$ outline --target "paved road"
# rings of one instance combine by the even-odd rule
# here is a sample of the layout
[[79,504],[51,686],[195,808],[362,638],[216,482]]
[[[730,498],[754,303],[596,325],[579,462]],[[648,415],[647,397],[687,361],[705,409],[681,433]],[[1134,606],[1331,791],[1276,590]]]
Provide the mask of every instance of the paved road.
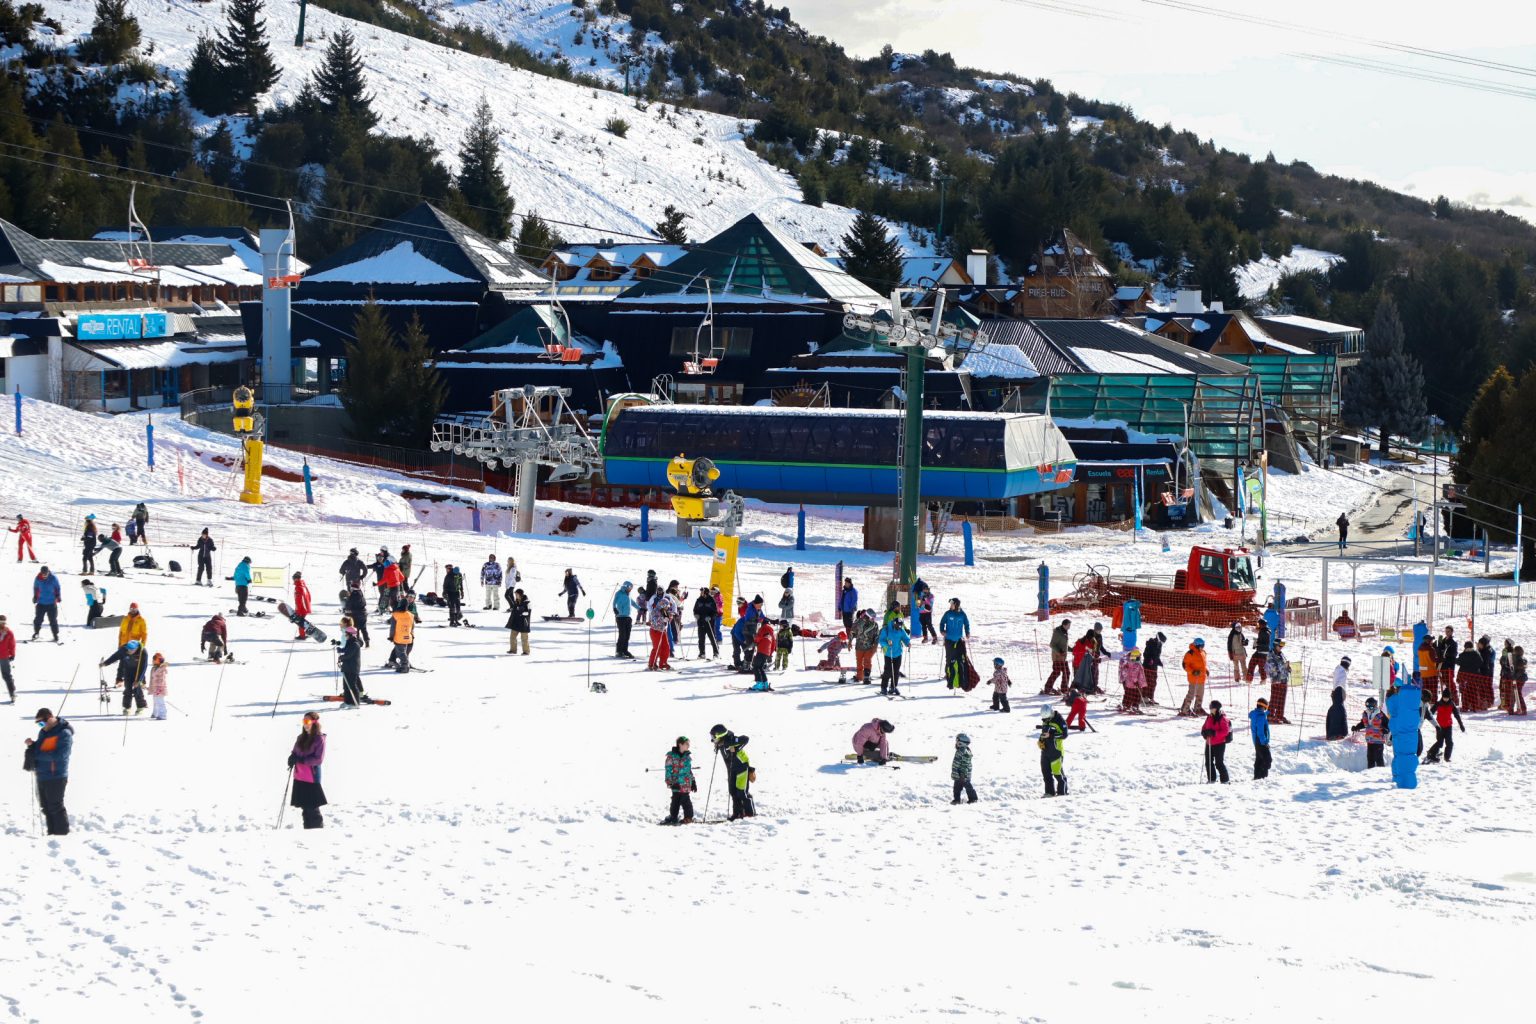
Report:
[[[1406,536],[1414,513],[1414,480],[1407,474],[1389,471],[1379,485],[1386,489],[1378,493],[1376,502],[1351,520],[1349,534],[1349,553],[1385,557],[1395,555],[1413,555],[1414,545]],[[1336,532],[1330,531],[1327,539],[1297,544],[1272,544],[1272,548],[1293,554],[1338,554]],[[1420,494],[1427,498],[1428,488],[1420,485]]]

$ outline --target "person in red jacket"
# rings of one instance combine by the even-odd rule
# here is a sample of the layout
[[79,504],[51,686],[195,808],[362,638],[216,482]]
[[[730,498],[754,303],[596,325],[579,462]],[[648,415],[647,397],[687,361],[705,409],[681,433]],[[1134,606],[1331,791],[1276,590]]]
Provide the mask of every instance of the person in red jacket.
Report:
[[24,548],[30,560],[34,562],[38,560],[33,549],[32,538],[32,531],[30,523],[20,513],[16,517],[16,525],[9,530],[9,532],[18,534],[17,561],[22,562]]
[[1464,733],[1465,729],[1459,711],[1452,696],[1446,692],[1437,700],[1431,709],[1436,731],[1436,740],[1422,761],[1423,764],[1438,763],[1441,759],[1441,752],[1443,748],[1445,762],[1449,764],[1454,745],[1452,722]]
[[767,667],[776,649],[777,630],[771,621],[765,618],[760,621],[754,637],[755,654],[753,659],[754,683],[753,690],[771,690],[767,674]]
[[298,621],[298,634],[295,639],[302,640],[306,638],[307,634],[305,624],[312,610],[312,602],[311,595],[306,583],[302,579],[301,573],[296,572],[292,575],[294,595],[294,606],[293,610]]
[[392,561],[388,561],[379,576],[377,584],[381,592],[381,603],[387,603],[388,608],[393,609],[396,603],[402,595],[406,582],[404,575],[398,564]]
[[8,628],[6,616],[0,615],[0,676],[3,680],[8,691],[10,704],[15,704],[15,688],[11,665],[16,653],[16,640],[14,632]]

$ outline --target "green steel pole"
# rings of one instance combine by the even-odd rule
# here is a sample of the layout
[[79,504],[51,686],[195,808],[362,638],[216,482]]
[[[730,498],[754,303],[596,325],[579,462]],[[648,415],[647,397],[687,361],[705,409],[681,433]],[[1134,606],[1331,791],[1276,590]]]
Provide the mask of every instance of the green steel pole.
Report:
[[907,354],[907,383],[902,491],[902,519],[899,566],[899,583],[909,586],[916,580],[917,558],[921,509],[921,474],[926,345],[919,344],[910,348]]

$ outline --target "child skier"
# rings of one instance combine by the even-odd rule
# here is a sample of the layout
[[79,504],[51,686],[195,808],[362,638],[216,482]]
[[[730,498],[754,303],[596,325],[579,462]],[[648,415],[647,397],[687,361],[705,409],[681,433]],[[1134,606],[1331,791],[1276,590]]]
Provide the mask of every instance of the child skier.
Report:
[[689,737],[679,736],[674,747],[665,756],[664,781],[671,793],[669,814],[662,824],[679,825],[679,811],[683,814],[681,824],[691,824],[695,818],[690,795],[698,790],[692,767]]
[[[1087,727],[1086,712],[1088,704],[1087,695],[1074,686],[1067,694],[1067,699],[1070,704],[1069,715],[1064,724],[1066,728],[1074,728],[1080,732],[1085,731]],[[1077,724],[1073,725],[1074,720]]]
[[1442,746],[1444,751],[1444,762],[1450,763],[1454,745],[1452,723],[1459,727],[1463,733],[1466,731],[1456,704],[1450,693],[1443,693],[1433,705],[1430,714],[1435,726],[1436,740],[1421,763],[1438,763],[1441,759]]
[[837,670],[839,678],[837,682],[844,683],[846,670],[841,664],[840,655],[847,646],[847,632],[839,632],[836,636],[829,640],[818,648],[818,653],[825,653],[826,657],[818,663],[817,669],[822,671]]
[[1005,667],[1004,659],[996,656],[993,661],[994,669],[991,682],[994,691],[992,701],[991,710],[1006,713],[1011,713],[1007,694],[1011,681]]
[[168,671],[163,654],[158,652],[152,658],[153,665],[150,675],[149,694],[152,699],[152,707],[151,718],[155,720],[166,720],[167,675]]
[[1140,649],[1132,648],[1120,662],[1119,675],[1124,694],[1120,711],[1129,714],[1141,714],[1141,696],[1145,678]]
[[753,660],[754,683],[752,689],[762,691],[771,690],[767,675],[768,666],[776,648],[776,631],[770,620],[765,618],[760,620],[754,637],[755,653]]
[[1064,742],[1066,735],[1066,724],[1054,708],[1048,705],[1041,709],[1040,716],[1039,737],[1036,743],[1041,752],[1041,769],[1045,787],[1045,797],[1067,795],[1067,783],[1063,770]]
[[971,782],[972,764],[972,754],[970,748],[970,739],[966,733],[959,733],[956,738],[955,751],[951,774],[953,785],[953,805],[959,805],[962,792],[966,795],[967,803],[977,803],[977,797]]
[[1384,744],[1389,725],[1388,717],[1378,709],[1378,702],[1374,696],[1365,700],[1365,710],[1359,723],[1352,727],[1351,732],[1365,731],[1367,758],[1367,769],[1375,767],[1384,767]]
[[[781,672],[787,670],[790,656],[793,646],[793,632],[790,622],[786,620],[780,624],[776,636],[776,652],[774,669]],[[707,593],[703,596],[708,597]]]

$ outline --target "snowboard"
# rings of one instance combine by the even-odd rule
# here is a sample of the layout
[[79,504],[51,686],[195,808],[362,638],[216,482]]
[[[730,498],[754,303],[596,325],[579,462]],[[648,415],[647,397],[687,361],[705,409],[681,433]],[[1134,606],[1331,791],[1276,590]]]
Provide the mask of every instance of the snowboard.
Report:
[[[361,704],[369,704],[377,706],[391,706],[392,700],[371,698],[366,696],[361,699]],[[321,698],[327,702],[334,702],[339,703],[344,701],[344,695],[325,695]]]
[[277,606],[278,613],[296,625],[304,629],[307,637],[319,643],[324,643],[328,641],[326,634],[313,625],[306,619],[302,619],[289,608],[285,603],[279,602]]
[[[246,614],[242,617],[255,618],[262,618],[267,617],[266,611],[253,611],[247,610]],[[231,609],[225,614],[231,616],[239,616],[238,609]]]
[[540,617],[545,621],[581,621],[581,617],[577,616],[544,615]]
[[120,625],[124,617],[123,615],[106,615],[104,614],[99,616],[90,623],[92,629],[107,628],[114,628]]
[[[938,759],[936,755],[909,755],[891,754],[887,759],[887,763],[897,762],[923,764],[932,763]],[[844,755],[843,760],[851,762],[857,762],[858,755],[850,753]]]

